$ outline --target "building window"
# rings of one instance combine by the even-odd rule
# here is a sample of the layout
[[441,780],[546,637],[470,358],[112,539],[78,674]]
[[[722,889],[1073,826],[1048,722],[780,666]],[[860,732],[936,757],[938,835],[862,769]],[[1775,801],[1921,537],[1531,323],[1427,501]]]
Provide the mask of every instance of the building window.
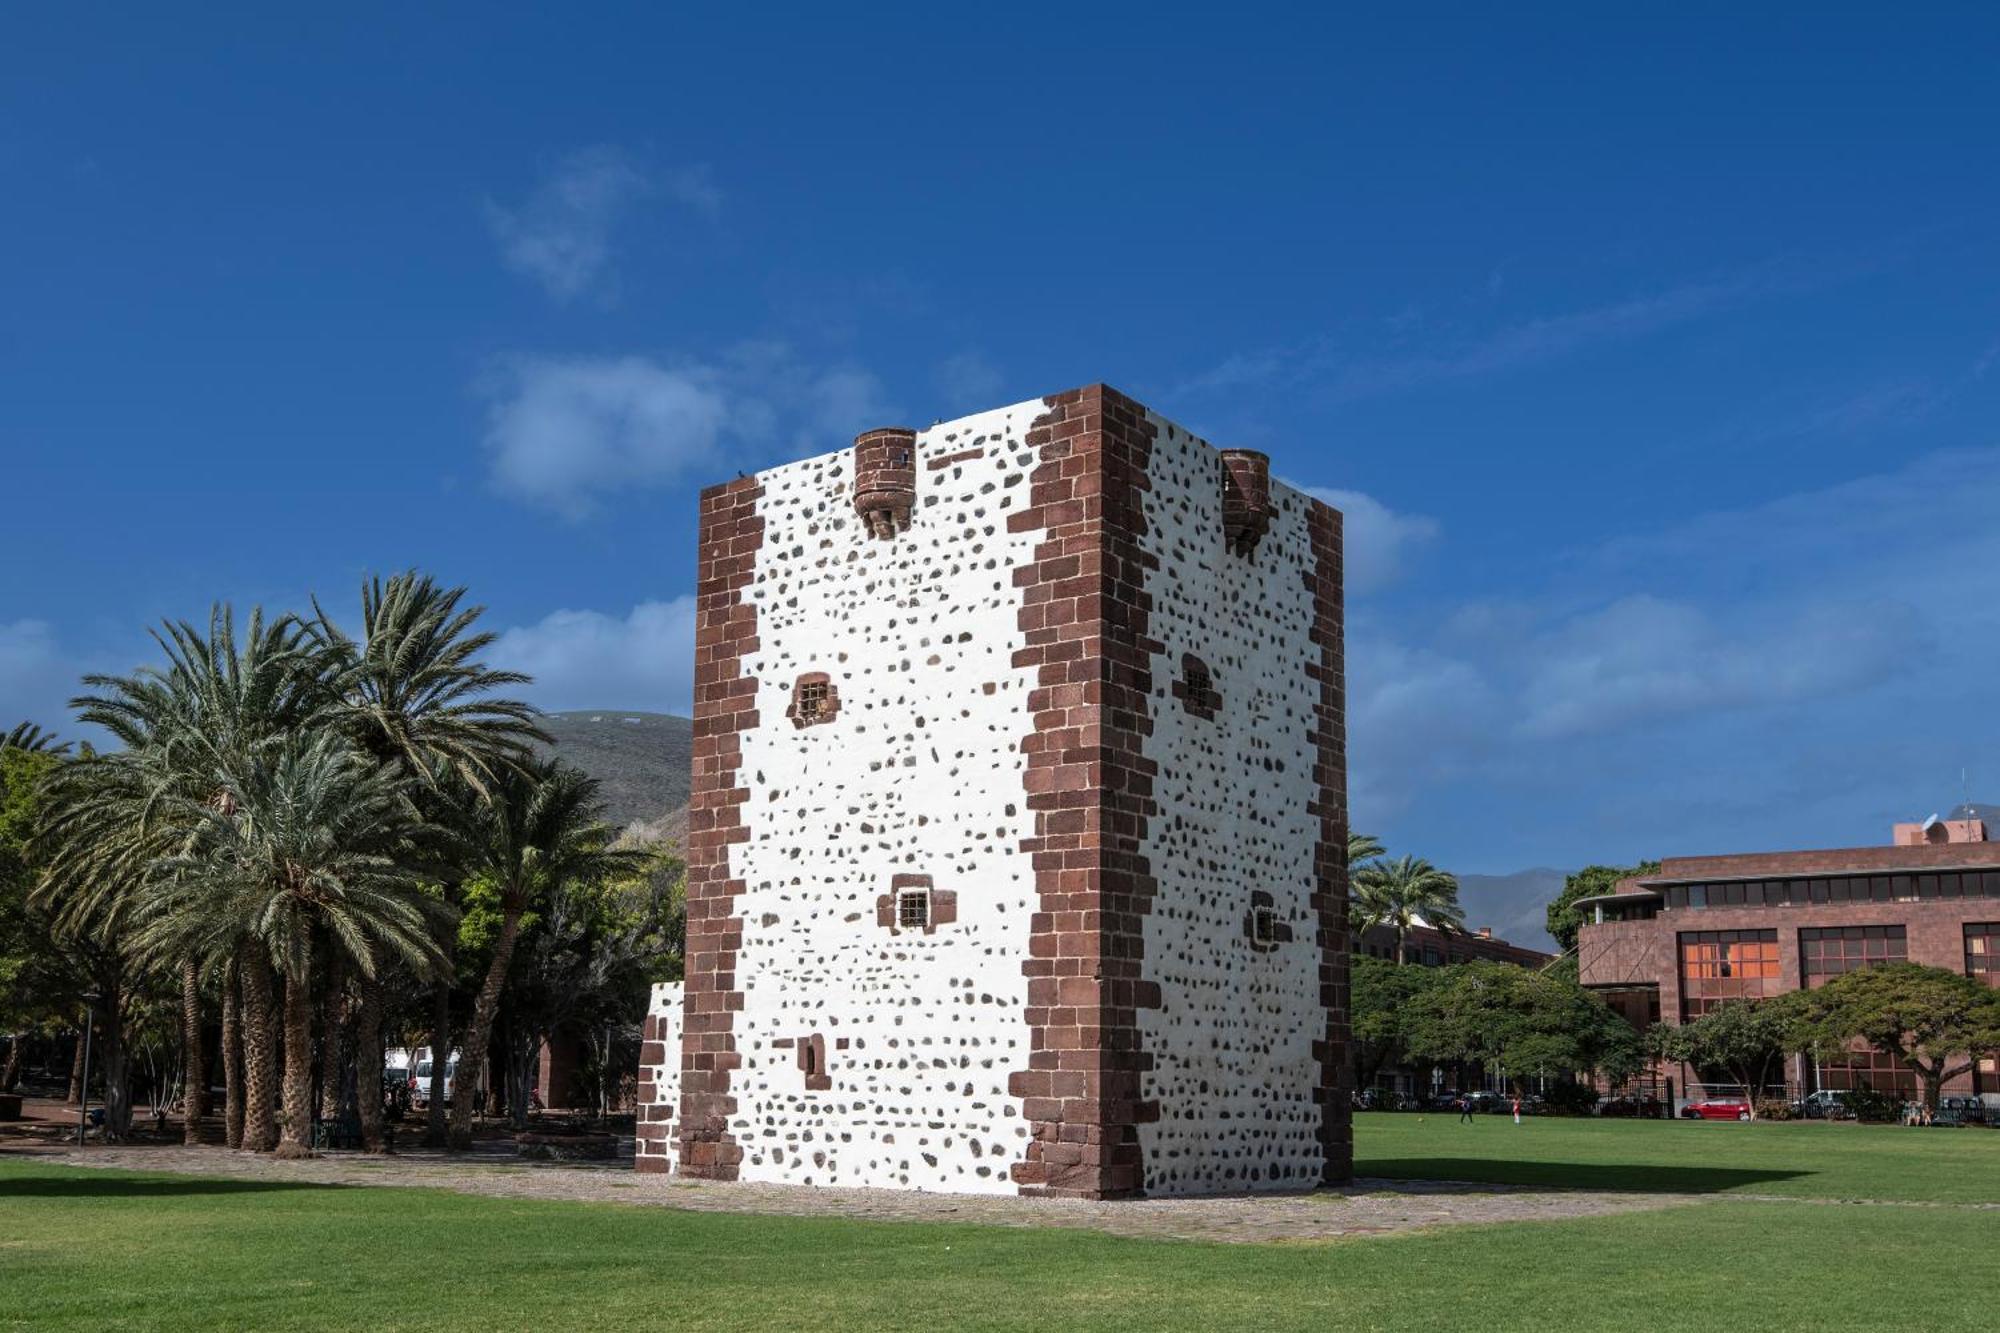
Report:
[[929,874],[899,873],[893,876],[887,890],[876,898],[877,924],[892,934],[917,933],[928,936],[934,934],[939,927],[955,924],[957,917],[955,891],[936,889]]
[[791,703],[787,710],[787,715],[796,729],[833,721],[839,710],[838,691],[826,673],[807,673],[798,677],[794,685]]
[[1262,890],[1252,890],[1250,906],[1244,917],[1244,934],[1254,951],[1262,953],[1274,952],[1281,944],[1292,942],[1293,934],[1291,926],[1279,917],[1272,894]]
[[824,1035],[813,1035],[798,1039],[797,1046],[798,1066],[804,1077],[805,1088],[809,1091],[827,1090],[832,1087],[826,1061],[826,1044]]
[[1966,974],[1982,981],[1989,986],[2000,987],[2000,922],[1967,923],[1964,928],[1965,962]]
[[1188,713],[1207,719],[1213,719],[1220,707],[1221,701],[1212,672],[1202,660],[1192,654],[1183,654],[1181,672],[1173,687],[1174,696],[1179,699]]
[[1918,1081],[1914,1072],[1892,1056],[1870,1049],[1846,1051],[1839,1059],[1822,1061],[1816,1064],[1815,1071],[1821,1089],[1840,1091],[1870,1090],[1906,1097],[1915,1097],[1918,1091]]
[[1799,937],[1803,985],[1810,988],[1822,985],[1833,977],[1868,966],[1905,960],[1907,956],[1906,932],[1903,926],[1850,926],[1800,929]]
[[1761,998],[1778,993],[1782,987],[1779,971],[1779,949],[1776,930],[1684,932],[1678,935],[1683,1021],[1688,1021],[1732,1000]]
[[900,929],[925,929],[930,923],[930,892],[923,889],[907,889],[897,892],[897,924]]

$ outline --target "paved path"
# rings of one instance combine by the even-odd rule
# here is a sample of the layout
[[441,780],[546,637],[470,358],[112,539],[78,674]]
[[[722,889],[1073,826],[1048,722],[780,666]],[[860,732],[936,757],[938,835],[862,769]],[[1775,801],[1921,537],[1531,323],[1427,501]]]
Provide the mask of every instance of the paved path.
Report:
[[74,1165],[332,1184],[439,1188],[486,1196],[605,1202],[699,1211],[900,1221],[945,1221],[1007,1226],[1084,1228],[1125,1236],[1225,1242],[1320,1241],[1456,1224],[1554,1220],[1683,1206],[1703,1201],[1687,1194],[1556,1191],[1430,1181],[1359,1180],[1352,1186],[1306,1194],[1146,1200],[1107,1203],[706,1181],[632,1172],[630,1165],[529,1164],[494,1149],[457,1157],[415,1151],[387,1158],[340,1152],[298,1163],[215,1148],[48,1145],[0,1151],[0,1158],[29,1158]]

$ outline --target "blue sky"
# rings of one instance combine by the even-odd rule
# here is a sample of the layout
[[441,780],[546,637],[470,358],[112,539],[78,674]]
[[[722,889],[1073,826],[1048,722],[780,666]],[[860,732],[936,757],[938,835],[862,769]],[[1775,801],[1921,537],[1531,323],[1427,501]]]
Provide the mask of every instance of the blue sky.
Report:
[[1357,824],[1465,872],[1664,854],[1869,842],[1958,798],[1999,799],[2000,522],[1999,21],[1978,10],[1746,16],[1729,8],[1403,11],[1068,9],[526,12],[486,6],[309,17],[249,7],[153,15],[18,11],[0,48],[0,453],[9,542],[0,598],[0,716],[57,722],[77,672],[139,662],[147,623],[209,604],[348,604],[363,574],[419,565],[472,586],[543,706],[685,709],[695,489],[712,479],[836,447],[862,427],[951,416],[1103,378],[1220,443],[1263,447],[1293,483],[1333,493],[1350,515],[1350,750]]

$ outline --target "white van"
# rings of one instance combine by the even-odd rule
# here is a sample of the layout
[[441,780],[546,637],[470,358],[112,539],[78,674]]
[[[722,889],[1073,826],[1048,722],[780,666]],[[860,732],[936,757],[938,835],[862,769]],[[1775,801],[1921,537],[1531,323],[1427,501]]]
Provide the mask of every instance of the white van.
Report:
[[[428,1109],[434,1063],[427,1048],[419,1048],[410,1071],[412,1106],[417,1109]],[[451,1104],[460,1053],[452,1050],[445,1064],[443,1093],[445,1105]]]

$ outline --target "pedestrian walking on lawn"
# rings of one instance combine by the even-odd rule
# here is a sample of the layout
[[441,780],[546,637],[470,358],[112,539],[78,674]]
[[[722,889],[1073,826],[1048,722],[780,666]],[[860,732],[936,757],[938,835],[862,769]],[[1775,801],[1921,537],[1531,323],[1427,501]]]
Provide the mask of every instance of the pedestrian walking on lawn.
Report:
[[1512,1104],[1513,1122],[1518,1126],[1521,1122],[1521,1101],[1517,1094],[1513,1099]]
[[1460,1123],[1473,1123],[1472,1102],[1470,1097],[1462,1095],[1457,1102]]

